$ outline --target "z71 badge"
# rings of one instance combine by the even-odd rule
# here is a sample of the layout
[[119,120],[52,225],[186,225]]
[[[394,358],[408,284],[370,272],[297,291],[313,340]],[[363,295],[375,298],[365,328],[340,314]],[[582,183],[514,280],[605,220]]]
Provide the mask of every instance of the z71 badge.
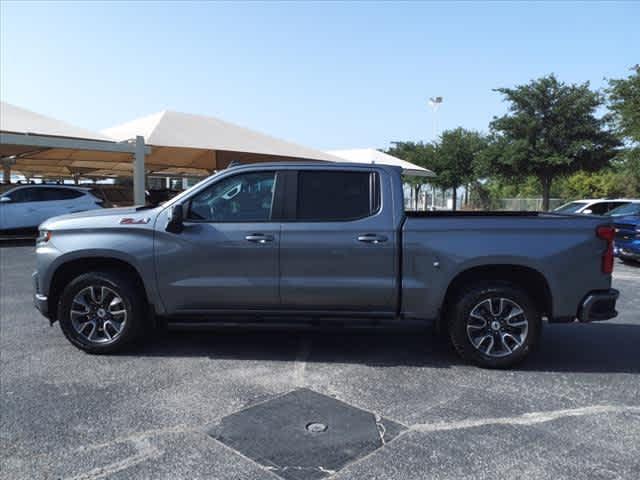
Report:
[[122,218],[119,223],[123,225],[125,225],[146,224],[150,222],[150,218],[148,217],[144,217],[146,218]]

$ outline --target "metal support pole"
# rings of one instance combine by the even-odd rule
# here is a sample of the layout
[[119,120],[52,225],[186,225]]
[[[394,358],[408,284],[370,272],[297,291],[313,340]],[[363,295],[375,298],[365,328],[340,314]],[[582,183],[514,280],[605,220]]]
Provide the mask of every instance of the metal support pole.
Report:
[[136,136],[133,178],[134,202],[135,205],[143,205],[146,203],[145,198],[145,152],[144,137],[140,136]]
[[8,184],[12,183],[11,182],[11,167],[10,162],[6,161],[4,162],[3,163],[3,183]]

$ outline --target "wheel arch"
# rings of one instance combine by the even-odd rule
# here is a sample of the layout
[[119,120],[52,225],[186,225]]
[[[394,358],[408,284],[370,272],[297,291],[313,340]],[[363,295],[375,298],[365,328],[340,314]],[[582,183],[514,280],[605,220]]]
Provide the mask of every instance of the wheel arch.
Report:
[[57,306],[61,295],[65,288],[72,280],[80,275],[94,271],[115,271],[119,273],[124,273],[140,290],[144,296],[144,300],[145,304],[149,305],[149,293],[146,288],[141,274],[135,266],[128,262],[119,258],[104,256],[93,256],[91,257],[71,259],[57,266],[51,278],[49,289],[48,302],[48,306],[52,321],[57,320]]
[[472,267],[458,273],[449,284],[445,294],[437,326],[439,330],[443,331],[444,324],[454,300],[465,287],[482,282],[507,282],[523,289],[530,295],[543,316],[553,319],[553,298],[549,284],[544,275],[536,269],[526,266],[514,264],[495,264]]

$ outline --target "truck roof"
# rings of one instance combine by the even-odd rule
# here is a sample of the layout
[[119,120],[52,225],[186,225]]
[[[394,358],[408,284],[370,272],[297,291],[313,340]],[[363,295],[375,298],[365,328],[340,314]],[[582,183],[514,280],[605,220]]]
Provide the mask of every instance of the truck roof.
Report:
[[401,167],[397,166],[373,163],[369,164],[350,162],[336,162],[293,160],[289,161],[263,162],[238,164],[227,167],[227,170],[232,169],[258,168],[279,169],[317,168],[344,169],[369,169],[373,167],[387,169],[394,171],[402,171]]

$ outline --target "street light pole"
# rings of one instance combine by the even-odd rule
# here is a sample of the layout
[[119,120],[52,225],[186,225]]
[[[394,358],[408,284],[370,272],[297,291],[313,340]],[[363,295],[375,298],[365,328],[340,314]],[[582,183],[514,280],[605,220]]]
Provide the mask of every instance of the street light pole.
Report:
[[[432,135],[434,143],[437,139],[438,129],[437,117],[437,113],[443,101],[443,96],[437,96],[435,97],[430,97],[428,103],[431,108],[433,112],[432,123]],[[432,185],[432,196],[431,209],[435,211],[435,185]]]

